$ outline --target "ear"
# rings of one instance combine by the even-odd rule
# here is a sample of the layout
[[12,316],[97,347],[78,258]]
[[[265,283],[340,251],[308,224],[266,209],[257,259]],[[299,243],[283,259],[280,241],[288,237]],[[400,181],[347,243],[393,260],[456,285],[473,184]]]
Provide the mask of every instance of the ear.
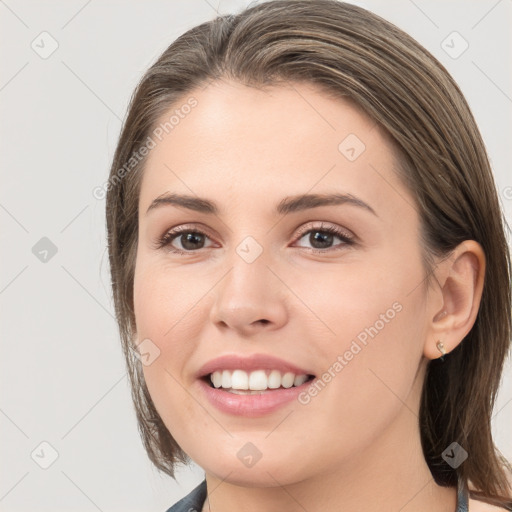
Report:
[[429,315],[424,351],[424,355],[429,359],[440,358],[443,354],[437,346],[439,340],[442,344],[447,354],[458,346],[474,325],[479,308],[483,289],[486,263],[484,251],[479,243],[473,240],[469,240],[461,243],[454,249],[449,258],[441,261],[436,267],[434,272],[437,282],[436,287],[429,291],[427,308]]

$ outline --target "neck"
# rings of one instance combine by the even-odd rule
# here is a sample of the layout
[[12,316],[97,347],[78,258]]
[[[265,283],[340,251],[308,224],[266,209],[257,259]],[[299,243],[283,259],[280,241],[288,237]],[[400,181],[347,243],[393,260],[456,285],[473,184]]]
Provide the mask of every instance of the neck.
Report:
[[220,478],[207,472],[206,477],[209,499],[205,503],[203,512],[233,512],[241,510],[245,512],[276,512],[284,510],[291,512],[338,512],[343,511],[374,512],[378,510],[408,512],[456,512],[456,489],[438,486],[433,479],[422,452],[417,416],[413,411],[418,410],[421,385],[417,389],[412,392],[394,422],[386,429],[363,451],[350,456],[336,467],[326,468],[325,472],[315,474],[301,481],[281,486],[277,480],[273,487],[260,487],[236,485],[229,482],[229,474]]

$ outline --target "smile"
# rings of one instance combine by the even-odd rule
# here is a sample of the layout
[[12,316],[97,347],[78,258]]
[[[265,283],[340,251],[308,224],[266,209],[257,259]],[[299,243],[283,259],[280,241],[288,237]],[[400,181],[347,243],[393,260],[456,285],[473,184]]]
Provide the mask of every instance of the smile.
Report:
[[225,370],[215,371],[208,376],[211,385],[215,388],[221,388],[229,392],[237,394],[258,394],[264,391],[282,388],[286,389],[299,386],[312,379],[313,375],[303,374],[296,374],[292,372],[282,372],[276,369],[270,370],[264,370],[262,369],[249,372],[239,369],[233,370]]

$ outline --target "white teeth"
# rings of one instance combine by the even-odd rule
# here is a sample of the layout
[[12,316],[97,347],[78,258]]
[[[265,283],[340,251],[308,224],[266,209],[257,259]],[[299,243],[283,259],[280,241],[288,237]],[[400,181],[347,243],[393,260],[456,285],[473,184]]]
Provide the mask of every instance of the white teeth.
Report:
[[[249,378],[246,372],[239,370],[234,370],[231,376],[231,388],[239,390],[249,390]],[[252,390],[257,388],[251,387]]]
[[[250,373],[249,378],[249,390],[262,390],[267,389],[268,385],[268,381],[265,370],[258,370]],[[236,389],[236,388],[232,383],[232,387]]]
[[227,391],[234,394],[246,395],[249,394],[253,395],[254,394],[262,394],[262,391],[250,390],[242,390],[232,389],[232,388],[225,391]]
[[242,395],[236,390],[245,390],[245,393],[254,394],[250,391],[262,391],[267,389],[290,388],[293,386],[299,386],[306,382],[308,378],[306,374],[297,375],[292,372],[287,372],[282,375],[280,371],[272,369],[269,373],[265,370],[257,370],[249,373],[242,370],[237,369],[233,371],[227,370],[213,372],[210,376],[210,380],[215,388],[223,388]]
[[223,371],[222,374],[221,386],[224,388],[230,388],[231,386],[231,376],[230,372],[226,371]]
[[294,377],[294,386],[299,386],[303,384],[307,379],[307,376],[305,375],[299,375]]
[[215,372],[211,375],[211,379],[213,384],[215,388],[218,388],[222,386],[222,373],[220,372]]
[[284,374],[282,378],[282,386],[285,388],[289,388],[293,386],[295,377],[294,373],[288,372]]
[[276,370],[272,370],[269,375],[268,378],[268,388],[272,389],[276,389],[280,387],[281,385],[281,374],[280,372]]

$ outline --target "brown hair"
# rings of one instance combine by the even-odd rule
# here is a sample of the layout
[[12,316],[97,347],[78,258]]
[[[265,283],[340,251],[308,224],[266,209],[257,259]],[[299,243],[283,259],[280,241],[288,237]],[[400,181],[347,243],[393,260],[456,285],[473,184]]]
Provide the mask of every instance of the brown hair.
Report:
[[[431,282],[435,258],[444,258],[464,240],[475,240],[482,245],[487,261],[483,295],[475,324],[461,344],[442,361],[429,361],[420,407],[420,427],[424,456],[438,485],[454,486],[460,476],[480,491],[472,494],[491,503],[506,504],[512,492],[505,468],[512,469],[494,445],[491,432],[491,416],[511,336],[510,256],[505,235],[506,222],[501,212],[491,169],[481,135],[460,89],[444,67],[415,40],[389,22],[361,8],[334,0],[276,0],[253,6],[236,15],[222,16],[193,28],[173,42],[143,76],[133,95],[111,167],[106,199],[108,243],[114,301],[141,437],[151,461],[161,470],[174,477],[175,465],[189,460],[168,431],[157,412],[146,387],[140,363],[132,351],[135,328],[133,286],[138,234],[138,209],[139,189],[145,158],[132,160],[162,116],[196,88],[216,79],[227,78],[252,86],[278,85],[287,81],[303,81],[318,85],[327,94],[351,100],[385,129],[393,141],[401,161],[400,174],[415,198],[422,231],[427,284]],[[467,460],[455,470],[442,459],[442,452],[455,440],[470,454]],[[128,173],[124,164],[134,162]]]

